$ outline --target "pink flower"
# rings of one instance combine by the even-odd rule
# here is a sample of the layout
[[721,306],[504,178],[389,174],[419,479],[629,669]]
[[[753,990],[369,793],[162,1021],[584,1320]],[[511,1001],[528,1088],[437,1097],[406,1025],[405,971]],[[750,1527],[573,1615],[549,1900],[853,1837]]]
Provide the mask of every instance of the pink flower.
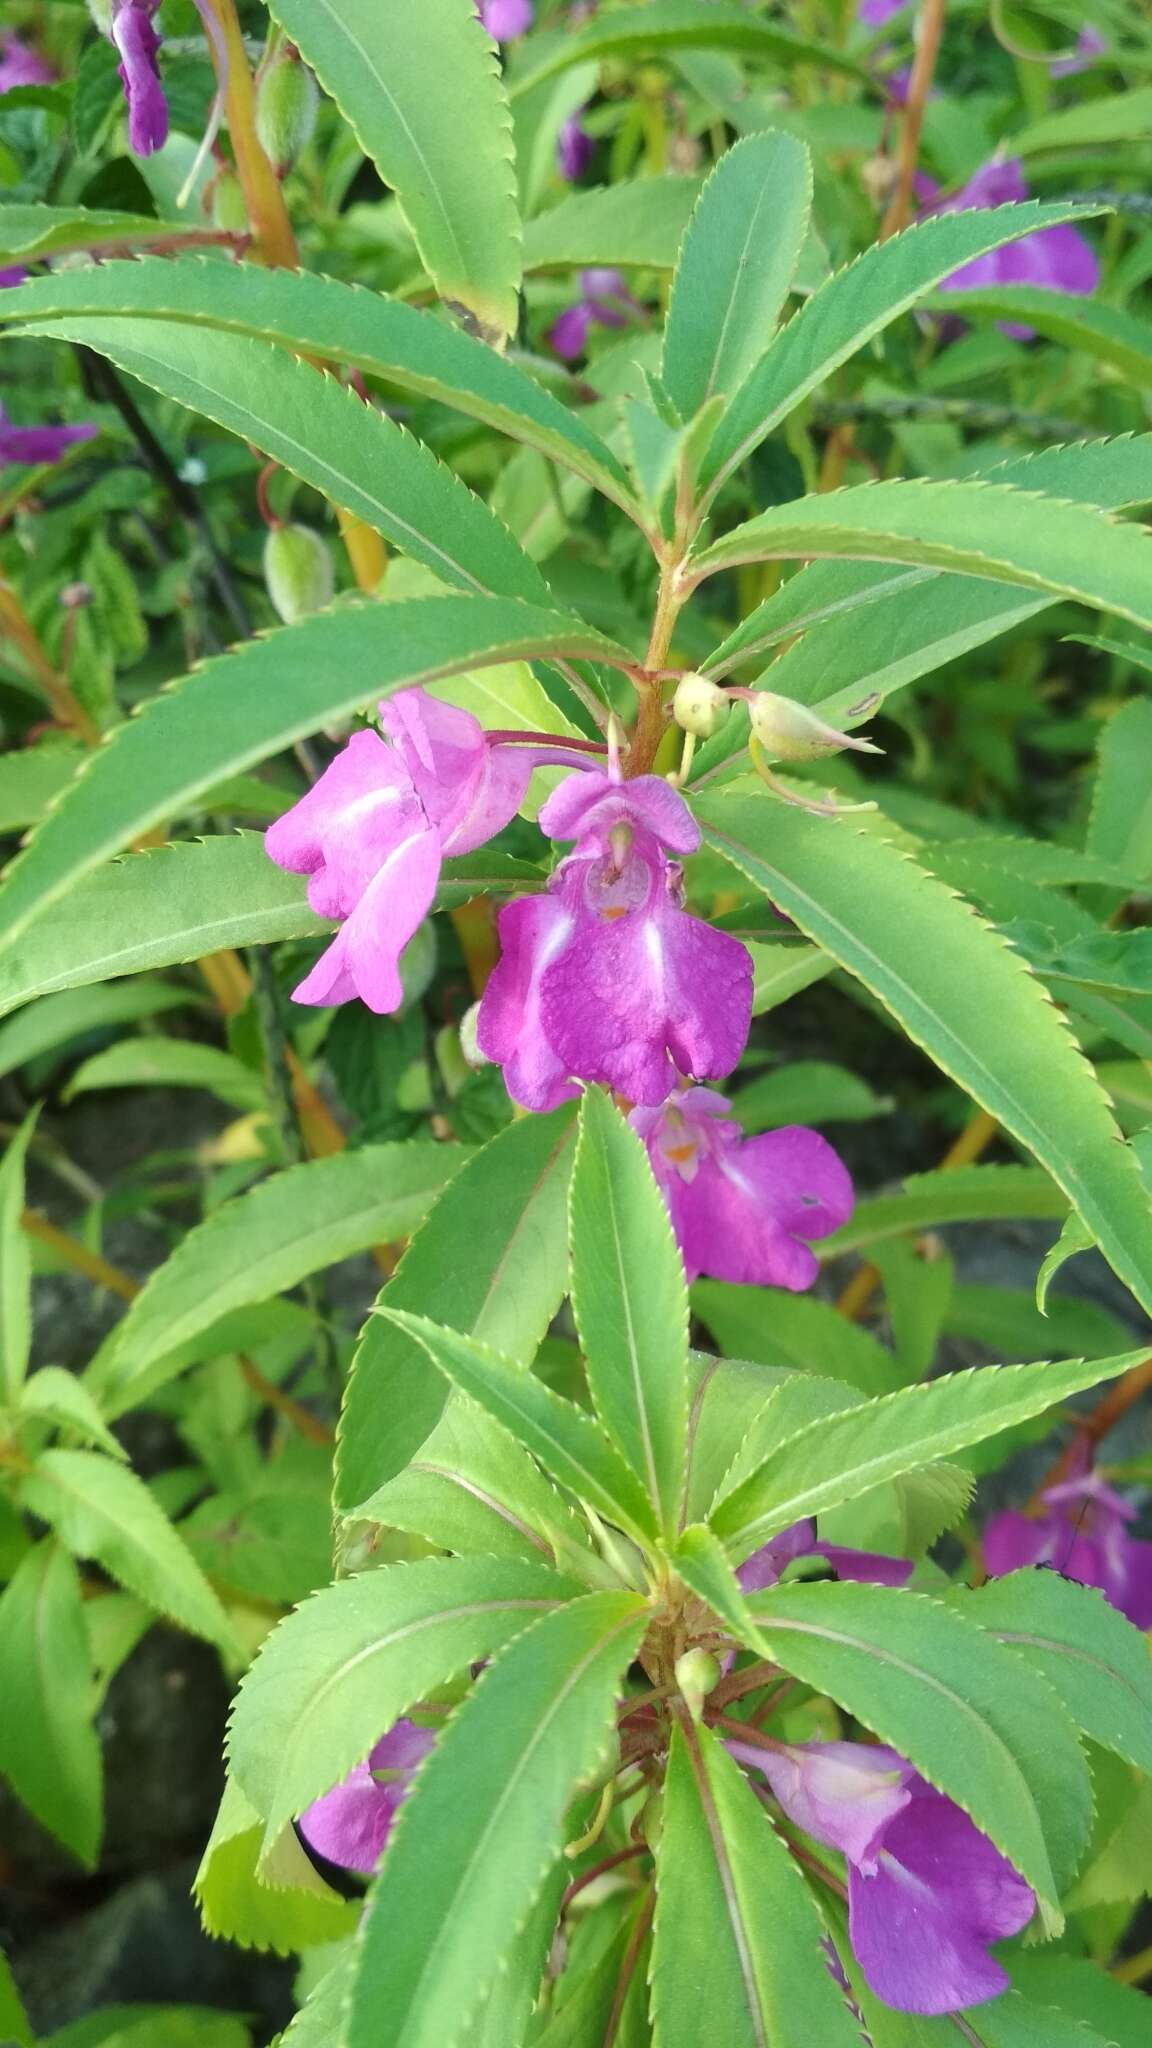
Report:
[[690,1280],[703,1273],[725,1281],[776,1286],[798,1292],[812,1285],[819,1265],[808,1244],[838,1229],[851,1215],[854,1197],[850,1176],[832,1147],[814,1131],[795,1125],[746,1139],[739,1124],[727,1115],[729,1101],[709,1089],[688,1087],[669,1097],[660,1107],[635,1109],[629,1119],[646,1143],[653,1169],[669,1210]]
[[308,1806],[298,1825],[305,1843],[331,1863],[367,1876],[373,1873],[384,1850],[397,1811],[410,1787],[413,1776],[434,1743],[431,1733],[406,1719],[401,1719],[378,1741],[365,1761],[357,1765],[338,1785]]
[[392,744],[369,730],[355,734],[309,792],[265,833],[265,850],[280,867],[309,876],[308,899],[319,916],[343,920],[337,935],[293,995],[301,1003],[327,1005],[358,997],[381,1015],[397,1009],[402,999],[398,957],[432,905],[443,857],[473,851],[506,825],[520,806],[534,765],[557,756],[557,748],[492,744],[474,717],[411,688],[381,704],[381,720]]
[[573,1080],[602,1083],[634,1102],[657,1106],[673,1087],[676,1069],[711,1077],[730,1071],[744,1047],[750,1016],[753,966],[744,946],[684,911],[679,865],[668,855],[691,853],[699,843],[699,831],[682,797],[658,776],[643,776],[624,783],[599,769],[566,778],[542,807],[539,824],[554,839],[576,841],[550,878],[547,896],[510,903],[499,916],[502,957],[488,983],[477,1019],[481,1053],[502,1065],[510,1094],[527,1109],[548,1110],[573,1094]]
[[947,2014],[994,1998],[1009,1987],[1009,1977],[988,1952],[991,1943],[1021,1931],[1032,1917],[1035,1901],[1031,1889],[959,1806],[928,1784],[901,1755],[886,1747],[840,1742],[753,1747],[736,1739],[727,1745],[739,1762],[764,1774],[787,1817],[817,1841],[844,1854],[848,1864],[849,1939],[867,1983],[877,1997],[897,2010],[927,2015]]
[[532,0],[480,0],[478,9],[483,26],[496,42],[506,42],[520,38],[532,25],[534,11]]
[[1011,1510],[992,1515],[983,1532],[983,1552],[988,1575],[994,1578],[1028,1566],[1047,1566],[1079,1584],[1095,1587],[1140,1630],[1152,1629],[1152,1543],[1135,1539],[1126,1532],[1137,1511],[1090,1470],[1047,1490],[1042,1497],[1047,1513],[1036,1519]]
[[13,32],[0,37],[0,95],[23,86],[53,83],[55,75],[51,68],[34,49],[26,44]]

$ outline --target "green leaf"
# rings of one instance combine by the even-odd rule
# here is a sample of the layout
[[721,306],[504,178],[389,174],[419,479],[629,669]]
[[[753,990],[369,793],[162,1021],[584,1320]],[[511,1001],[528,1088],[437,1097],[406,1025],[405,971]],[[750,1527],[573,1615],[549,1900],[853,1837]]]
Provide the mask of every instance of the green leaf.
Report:
[[1057,2009],[1100,2031],[1115,2048],[1144,2048],[1148,2016],[1147,1996],[1119,1982],[1110,1973],[1081,1958],[1068,1955],[1031,1955],[1013,1956],[1010,1969],[1014,1982],[1028,1998]]
[[155,390],[228,429],[376,529],[404,553],[425,564],[454,588],[548,601],[547,586],[536,567],[494,513],[423,445],[374,406],[365,406],[354,391],[278,347],[246,336],[157,318],[132,320],[80,314],[31,321],[19,330],[90,346]]
[[710,450],[708,467],[715,487],[741,464],[771,429],[836,369],[958,267],[1037,229],[1088,216],[1100,209],[1028,203],[991,209],[938,215],[868,249],[852,263],[828,279],[787,324],[741,386]]
[[186,238],[193,245],[202,238],[203,230],[187,230],[178,222],[124,212],[43,205],[38,203],[3,203],[0,207],[0,261],[5,265],[26,264],[69,252],[144,244],[162,238],[166,244]]
[[1078,1585],[1051,1571],[1023,1570],[987,1582],[979,1591],[958,1597],[958,1604],[984,1627],[1014,1648],[1050,1682],[1079,1727],[1092,1739],[1148,1773],[1152,1773],[1152,1663],[1144,1637],[1093,1588]]
[[563,1487],[644,1545],[656,1534],[653,1512],[644,1492],[612,1444],[590,1417],[502,1355],[454,1331],[388,1306],[378,1310],[421,1343],[432,1361],[457,1389],[473,1400],[514,1436]]
[[694,1594],[705,1603],[739,1641],[754,1644],[759,1640],[756,1622],[747,1605],[746,1598],[720,1541],[706,1525],[696,1524],[683,1530],[670,1559],[678,1575]]
[[1152,994],[1152,930],[1143,928],[1127,931],[1098,931],[1070,941],[1042,963],[1045,979],[1065,980],[1121,993]]
[[823,1924],[804,1879],[744,1776],[709,1729],[681,1723],[674,1728],[657,1862],[657,1906],[651,1975],[653,2038],[656,2048],[696,2048],[701,2039],[700,1987],[706,1985],[709,2038],[726,2048],[857,2048],[860,2036],[822,1954]]
[[731,395],[766,347],[786,298],[806,232],[811,200],[811,166],[804,146],[788,134],[771,131],[737,141],[719,160],[698,201],[685,238],[669,306],[661,366],[661,380],[685,420],[716,394]]
[[761,1015],[823,978],[833,970],[834,963],[816,947],[786,943],[746,942],[754,968],[752,1015]]
[[944,1327],[949,1332],[978,1343],[995,1355],[1039,1360],[1049,1355],[1107,1355],[1128,1341],[1129,1329],[1114,1315],[1092,1303],[1060,1298],[1049,1303],[1046,1314],[1040,1315],[1026,1290],[971,1284],[954,1288]]
[[1061,1220],[1068,1214],[1068,1199],[1047,1175],[1035,1167],[981,1165],[911,1176],[900,1193],[872,1198],[858,1204],[850,1222],[820,1244],[820,1255],[827,1260],[909,1233],[954,1223],[1011,1220]]
[[866,1330],[838,1313],[830,1304],[809,1297],[702,1279],[692,1287],[692,1306],[728,1357],[840,1379],[869,1396],[890,1393],[899,1381],[892,1355]]
[[42,2044],[42,2048],[151,2048],[151,2044],[162,2039],[165,2048],[250,2048],[251,2035],[243,2019],[208,2007],[141,2004],[108,2006],[53,2033]]
[[975,316],[1027,325],[1045,337],[1061,343],[1118,371],[1127,385],[1139,388],[1152,387],[1152,325],[1121,309],[1098,301],[1033,287],[1005,286],[942,294],[932,298],[930,309],[966,319]]
[[673,270],[684,233],[701,190],[701,179],[695,176],[659,175],[569,194],[559,205],[538,215],[525,225],[525,270],[607,265],[615,267]]
[[585,655],[613,659],[612,644],[579,623],[512,600],[450,596],[411,600],[388,608],[387,623],[377,605],[359,605],[320,615],[260,638],[211,662],[152,699],[89,757],[87,765],[8,872],[0,896],[6,946],[11,944],[35,916],[92,868],[156,824],[178,813],[206,788],[373,700],[454,673],[528,655]]
[[[471,1332],[527,1367],[562,1300],[567,1286],[566,1204],[575,1146],[575,1112],[567,1105],[550,1114],[517,1120],[498,1134],[451,1180],[408,1247],[378,1302],[379,1307],[417,1310]],[[344,1402],[336,1471],[336,1506],[348,1515],[360,1513],[382,1484],[397,1475],[425,1442],[442,1413],[446,1392],[439,1374],[429,1370],[425,1349],[395,1323],[375,1315],[365,1324]]]
[[39,1112],[34,1110],[28,1115],[0,1157],[0,1378],[6,1403],[18,1397],[27,1369],[32,1338],[31,1259],[29,1243],[22,1222],[25,1200],[25,1158]]
[[220,1808],[192,1886],[206,1933],[242,1946],[289,1955],[353,1932],[358,1918],[355,1904],[339,1897],[320,1877],[292,1830],[284,1831],[264,1871],[257,1871],[264,1822],[247,1800],[233,1776],[226,1780]]
[[141,1479],[129,1468],[93,1451],[52,1449],[43,1452],[19,1488],[22,1504],[54,1528],[63,1541],[77,1556],[97,1561],[130,1592],[195,1635],[229,1648],[232,1643],[230,1624],[217,1597],[190,1552]]
[[1091,1780],[1071,1722],[1052,1690],[1017,1655],[961,1615],[921,1595],[878,1586],[827,1582],[777,1587],[750,1602],[760,1626],[760,1651],[826,1694],[904,1756],[936,1787],[962,1806],[1035,1890],[1058,1926],[1057,1893],[1073,1876],[1091,1826]]
[[1011,150],[1014,155],[1031,155],[1044,150],[1061,150],[1077,146],[1146,138],[1152,118],[1152,86],[1123,92],[1110,93],[1101,98],[1083,98],[1030,124],[1011,137]]
[[153,1275],[93,1359],[89,1377],[113,1416],[145,1399],[168,1375],[171,1356],[233,1309],[280,1294],[319,1268],[409,1234],[462,1158],[457,1148],[428,1141],[369,1146],[287,1168],[219,1208],[180,1241],[175,1251]]
[[379,2048],[381,2012],[393,2039],[409,2048],[451,2048],[497,1972],[499,1962],[560,1851],[565,1812],[576,1790],[594,1780],[607,1759],[620,1680],[642,1637],[648,1609],[636,1594],[591,1594],[538,1621],[494,1660],[447,1726],[404,1803],[361,1929],[347,2023],[347,2048]]
[[142,981],[75,994],[70,991],[48,997],[28,1007],[20,1018],[0,1026],[0,1075],[11,1072],[27,1062],[64,1047],[89,1032],[177,1008],[194,1006],[200,1000],[193,990],[155,981]]
[[1133,1152],[1124,1144],[1095,1076],[1040,986],[1026,967],[969,908],[892,845],[840,822],[752,799],[714,797],[700,802],[707,840],[883,1002],[917,1045],[1036,1155],[1081,1214],[1112,1266],[1145,1306],[1152,1307],[1152,1208]]
[[572,1299],[592,1400],[603,1426],[643,1485],[666,1536],[677,1529],[684,1494],[688,1412],[687,1379],[688,1304],[683,1262],[643,1145],[602,1090],[590,1087],[583,1097],[580,1138],[570,1195]]
[[219,1048],[185,1040],[169,1039],[157,1034],[144,1037],[126,1037],[82,1063],[72,1074],[63,1092],[66,1102],[85,1092],[142,1086],[189,1087],[210,1091],[221,1100],[246,1111],[264,1107],[267,1095],[262,1077],[235,1056]]
[[852,487],[774,507],[733,530],[692,560],[692,588],[702,577],[743,562],[800,557],[868,559],[943,568],[1050,592],[1113,611],[1152,631],[1152,546],[1142,529],[1121,523],[1095,508],[1055,499],[1038,499],[1013,487],[984,481],[942,483],[900,480]]
[[73,1373],[61,1367],[45,1366],[36,1371],[25,1383],[20,1391],[19,1414],[23,1417],[42,1419],[63,1430],[76,1432],[117,1459],[126,1459],[127,1453],[108,1428],[98,1405],[85,1383]]
[[49,740],[5,754],[0,759],[0,832],[8,834],[38,823],[51,803],[66,785],[89,751],[81,744],[58,739]]
[[349,1946],[309,1993],[284,2034],[277,2038],[275,2048],[330,2048],[333,2041],[338,2039],[346,2007],[354,1956]]
[[892,1106],[891,1100],[878,1096],[865,1081],[845,1068],[824,1060],[799,1060],[757,1076],[733,1093],[733,1110],[748,1135],[794,1123],[861,1122],[886,1113]]
[[929,1383],[902,1389],[812,1425],[776,1444],[712,1514],[711,1524],[742,1558],[799,1519],[856,1497],[877,1484],[966,1448],[1058,1405],[1072,1394],[1127,1371],[1140,1354],[1126,1354],[1104,1361],[983,1368],[944,1375]]
[[564,463],[626,507],[633,502],[625,472],[609,448],[577,412],[566,407],[515,364],[432,313],[337,280],[302,271],[272,270],[255,265],[162,260],[103,264],[34,280],[0,308],[0,320],[82,313],[167,318],[249,335],[317,358],[345,364],[451,406]]
[[287,1824],[366,1756],[382,1733],[412,1706],[476,1662],[489,1658],[539,1616],[571,1598],[580,1589],[542,1566],[514,1560],[437,1558],[369,1570],[318,1592],[278,1625],[243,1681],[233,1708],[229,1739],[230,1766],[241,1789],[265,1823],[265,1841],[274,1846]]
[[386,185],[392,188],[441,299],[462,310],[485,338],[498,344],[516,328],[520,276],[520,238],[511,119],[495,53],[468,0],[423,0],[416,11],[404,0],[275,0],[272,12],[340,108]]
[[0,1658],[5,1674],[5,1709],[0,1718],[0,1768],[25,1806],[88,1867],[95,1865],[101,1829],[101,1751],[90,1718],[94,1697],[79,1577],[73,1560],[57,1542],[47,1539],[26,1554],[0,1599]]
[[613,8],[558,40],[535,67],[529,66],[514,80],[513,95],[520,95],[571,66],[596,59],[661,53],[670,49],[711,49],[741,52],[786,64],[809,63],[822,70],[860,76],[859,65],[826,42],[807,41],[774,24],[760,20],[728,0],[661,0],[658,9],[643,4]]
[[31,2026],[14,1980],[6,1957],[0,1952],[0,2036],[10,2048],[35,2048]]
[[1144,877],[1152,877],[1152,792],[1144,767],[1152,741],[1152,701],[1138,698],[1123,705],[1106,724],[1098,750],[1098,766],[1087,836],[1088,851],[1117,865],[1132,869]]

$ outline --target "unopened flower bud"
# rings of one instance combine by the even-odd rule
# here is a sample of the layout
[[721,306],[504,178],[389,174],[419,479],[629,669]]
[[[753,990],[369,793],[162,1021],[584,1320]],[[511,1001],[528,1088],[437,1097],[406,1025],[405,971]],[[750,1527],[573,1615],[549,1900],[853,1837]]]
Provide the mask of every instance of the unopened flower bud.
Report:
[[87,0],[88,11],[97,29],[106,36],[110,34],[112,11],[112,0]]
[[224,169],[214,180],[211,187],[211,212],[214,226],[222,231],[239,234],[245,233],[249,225],[247,207],[240,180],[232,170]]
[[720,1667],[714,1655],[696,1646],[685,1652],[676,1662],[674,1673],[677,1685],[694,1721],[699,1722],[702,1716],[705,1701],[720,1679]]
[[830,726],[802,704],[770,691],[758,690],[749,695],[749,713],[754,736],[770,760],[797,763],[818,759],[845,748],[868,753],[879,753],[883,751],[871,743]]
[[459,1027],[459,1049],[462,1057],[470,1069],[479,1070],[490,1063],[480,1049],[478,1041],[478,1017],[481,1003],[477,1002],[470,1007],[461,1020]]
[[709,738],[722,729],[730,713],[730,702],[723,690],[706,676],[690,672],[681,678],[672,701],[672,716],[681,729],[703,739]]
[[319,94],[312,72],[285,48],[258,76],[256,94],[256,130],[262,147],[280,178],[292,169],[311,137],[315,128]]
[[271,529],[266,537],[263,565],[267,590],[276,612],[285,623],[293,623],[331,602],[334,588],[334,572],[328,547],[320,534],[299,524],[283,524]]

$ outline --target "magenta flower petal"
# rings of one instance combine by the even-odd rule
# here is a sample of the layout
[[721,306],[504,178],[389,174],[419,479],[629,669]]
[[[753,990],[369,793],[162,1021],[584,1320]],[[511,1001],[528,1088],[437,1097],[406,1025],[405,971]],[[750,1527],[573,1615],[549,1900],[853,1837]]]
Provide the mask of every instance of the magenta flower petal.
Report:
[[38,52],[25,43],[13,32],[0,37],[0,95],[20,87],[54,82],[55,74]]
[[945,2013],[981,2003],[1008,1988],[1009,1977],[987,1951],[990,1943],[1022,1931],[1032,1917],[1035,1901],[1031,1889],[957,1805],[917,1779],[912,1800],[885,1826],[872,1868],[849,1864],[849,1931],[852,1947],[874,1995],[898,2010],[928,2015]]
[[[364,1875],[372,1875],[380,1859],[398,1808],[409,1789],[412,1777],[433,1744],[431,1733],[402,1718],[377,1743],[367,1759],[352,1770],[343,1781],[309,1806],[299,1822],[300,1831],[308,1845],[330,1862]],[[373,1775],[374,1771],[398,1774],[382,1781]]]
[[580,356],[586,348],[588,331],[593,317],[590,308],[581,302],[565,309],[557,318],[549,331],[548,340],[555,352],[567,361]]
[[908,0],[858,0],[856,11],[857,20],[865,27],[876,29],[883,27],[893,16],[906,6]]
[[1074,53],[1067,57],[1054,59],[1049,62],[1050,75],[1055,79],[1076,75],[1091,65],[1096,58],[1105,54],[1108,48],[1108,43],[1102,34],[1089,24],[1083,27],[1078,36]]
[[[909,1805],[915,1773],[910,1765],[892,1749],[858,1743],[832,1742],[782,1746],[777,1750],[751,1752],[787,1816],[817,1840],[844,1853],[854,1863],[871,1863],[893,1820]],[[735,1748],[744,1762],[751,1759],[736,1741]]]
[[745,1593],[762,1591],[776,1584],[788,1564],[797,1558],[811,1554],[815,1546],[816,1530],[814,1519],[806,1518],[773,1537],[739,1566],[736,1575]]
[[374,732],[356,732],[310,791],[265,832],[265,849],[271,859],[289,871],[321,877],[318,886],[309,890],[311,906],[321,915],[347,916],[354,908],[383,862],[404,842],[427,831],[428,821],[402,763]]
[[432,906],[440,871],[441,851],[438,835],[427,826],[398,842],[382,860],[331,943],[307,977],[293,991],[294,1000],[303,1004],[331,1005],[357,997],[375,1012],[386,1015],[398,1009],[404,997],[399,968],[399,956]]
[[113,0],[109,33],[120,58],[120,75],[127,101],[130,147],[136,156],[149,156],[164,145],[168,132],[168,110],[159,74],[158,55],[162,38],[153,23],[159,0]]
[[568,182],[574,182],[583,176],[589,165],[594,151],[593,141],[584,131],[578,114],[573,114],[562,124],[557,138],[556,151],[557,166],[560,176]]
[[897,1587],[905,1585],[913,1572],[914,1566],[911,1560],[862,1551],[817,1541],[813,1548],[815,1553],[825,1559],[831,1566],[840,1580]]
[[622,822],[645,827],[670,852],[686,855],[696,851],[700,842],[699,828],[683,796],[660,776],[644,776],[625,782],[615,780],[601,769],[575,773],[557,786],[540,809],[539,820],[542,830],[555,840],[566,841],[595,834],[604,840],[613,826]]
[[519,1105],[538,1112],[553,1109],[579,1093],[569,1080],[569,1072],[553,1048],[541,1024],[541,981],[568,943],[575,926],[575,916],[553,895],[520,898],[502,908],[497,921],[502,954],[487,984],[477,1016],[477,1043],[484,1057],[502,1065],[508,1092]]
[[1033,1565],[1049,1566],[1073,1582],[1096,1588],[1139,1629],[1152,1628],[1152,1544],[1129,1536],[1127,1526],[1135,1516],[1135,1509],[1091,1471],[1085,1471],[1046,1491],[1043,1497],[1046,1513],[1037,1519],[1006,1510],[991,1517],[983,1530],[982,1544],[985,1567],[991,1578]]
[[532,0],[479,0],[479,13],[484,26],[495,42],[504,42],[518,39],[531,27],[534,13]]
[[9,463],[47,464],[58,461],[69,447],[93,438],[101,430],[94,424],[19,427],[9,424],[0,414],[0,468]]

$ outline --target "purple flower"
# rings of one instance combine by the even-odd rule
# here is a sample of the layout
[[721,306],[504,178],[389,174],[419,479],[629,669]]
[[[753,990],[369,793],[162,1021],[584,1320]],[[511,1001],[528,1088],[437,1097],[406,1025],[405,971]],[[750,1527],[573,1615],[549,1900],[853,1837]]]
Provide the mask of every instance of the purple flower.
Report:
[[568,360],[578,357],[586,348],[588,332],[594,323],[614,329],[624,327],[639,308],[629,292],[623,274],[616,268],[597,267],[582,270],[579,276],[580,298],[557,317],[547,337],[556,353]]
[[22,86],[53,83],[55,75],[51,68],[36,51],[21,41],[15,33],[9,33],[0,38],[0,95]]
[[913,1564],[909,1560],[832,1545],[816,1540],[816,1522],[808,1517],[774,1536],[738,1568],[737,1576],[746,1594],[757,1592],[776,1584],[788,1564],[801,1557],[819,1556],[832,1565],[839,1580],[895,1586],[905,1585],[913,1570]]
[[584,130],[578,112],[566,118],[559,131],[556,147],[557,168],[561,177],[569,182],[575,182],[586,172],[593,154],[594,143]]
[[396,1812],[408,1791],[414,1774],[433,1745],[433,1735],[406,1719],[401,1719],[379,1740],[365,1761],[357,1765],[338,1785],[310,1805],[300,1819],[299,1830],[307,1845],[329,1861],[366,1876],[373,1874],[383,1852]]
[[1047,1512],[1037,1519],[1011,1510],[991,1516],[983,1534],[984,1561],[989,1576],[998,1577],[1028,1566],[1047,1566],[1078,1583],[1096,1588],[1140,1630],[1152,1629],[1152,1543],[1133,1538],[1126,1532],[1137,1511],[1090,1470],[1047,1490],[1042,1496]]
[[649,775],[624,782],[598,768],[565,779],[541,808],[540,825],[552,838],[577,842],[550,878],[547,895],[506,905],[498,922],[503,955],[488,984],[478,1013],[478,1044],[484,1056],[503,1065],[512,1098],[529,1109],[547,1110],[573,1095],[572,1079],[602,1083],[635,1103],[657,1106],[676,1081],[675,1067],[694,1075],[715,1076],[729,1072],[743,1051],[751,1012],[752,962],[744,946],[683,910],[680,866],[668,856],[693,852],[700,833],[682,797],[662,778]]
[[556,749],[490,744],[480,724],[468,713],[440,702],[418,688],[400,692],[379,707],[391,745],[369,730],[356,733],[308,793],[265,833],[265,851],[282,868],[309,876],[308,901],[320,916],[343,920],[337,935],[293,995],[301,1003],[327,1005],[358,997],[380,1015],[397,1009],[402,999],[398,957],[432,904],[443,856],[473,851],[506,825],[521,804],[533,768],[541,758],[556,758]]
[[653,1170],[669,1210],[690,1280],[704,1273],[724,1281],[776,1286],[798,1292],[812,1285],[819,1268],[808,1241],[822,1238],[845,1223],[853,1210],[853,1189],[848,1173],[831,1146],[814,1131],[795,1125],[746,1139],[725,1097],[705,1088],[686,1088],[655,1108],[636,1109],[629,1118],[647,1146]]
[[927,1783],[901,1755],[885,1747],[840,1742],[781,1745],[769,1751],[733,1740],[728,1747],[743,1765],[761,1770],[787,1817],[820,1843],[844,1853],[848,1863],[849,1939],[867,1983],[877,1997],[896,2010],[937,2016],[984,2002],[1010,1987],[1008,1976],[988,1952],[990,1943],[1021,1931],[1032,1917],[1035,1901],[1031,1889],[961,1808]]
[[69,447],[92,438],[100,431],[97,425],[89,423],[72,425],[19,427],[8,423],[0,406],[0,469],[11,463],[44,464],[57,462]]
[[168,110],[160,79],[158,55],[162,39],[153,22],[160,0],[112,0],[109,34],[120,57],[119,73],[127,99],[130,149],[138,156],[149,156],[164,145],[168,132]]
[[1049,65],[1050,75],[1054,78],[1061,78],[1075,75],[1090,67],[1094,60],[1108,50],[1107,39],[1091,25],[1085,25],[1079,33],[1073,55],[1052,60]]
[[525,34],[532,24],[534,11],[532,0],[478,0],[478,9],[483,25],[494,41],[501,43],[514,40]]
[[[960,267],[941,282],[940,290],[961,291],[1000,286],[1031,286],[1081,296],[1092,295],[1099,281],[1099,264],[1093,248],[1075,228],[1065,223],[1023,236]],[[972,208],[983,209],[1026,200],[1028,188],[1018,159],[993,160],[978,170],[962,189],[946,201],[936,203],[936,190],[928,179],[920,180],[920,195],[934,201],[926,210],[938,213]],[[1018,322],[997,323],[1011,337],[1027,341],[1035,331]]]
[[856,11],[856,18],[861,25],[870,29],[879,29],[907,5],[907,0],[858,0]]

